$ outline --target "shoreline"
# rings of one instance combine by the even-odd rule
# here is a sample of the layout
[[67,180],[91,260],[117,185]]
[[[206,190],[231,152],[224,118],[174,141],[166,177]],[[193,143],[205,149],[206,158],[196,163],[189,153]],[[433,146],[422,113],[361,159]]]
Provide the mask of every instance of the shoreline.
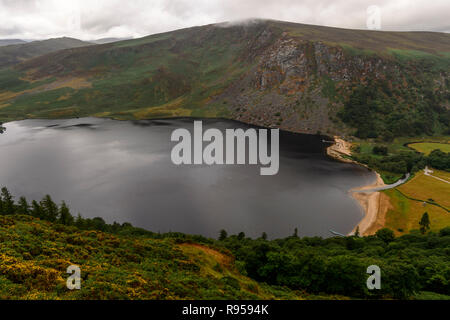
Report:
[[[385,219],[385,215],[389,206],[389,200],[386,195],[378,191],[360,192],[363,191],[386,186],[379,173],[373,170],[372,170],[376,175],[376,180],[371,184],[351,189],[349,192],[351,196],[358,204],[362,210],[364,215],[358,223],[348,235],[354,235],[358,227],[359,229],[359,234],[362,236],[372,235],[378,230],[384,227]],[[351,156],[351,143],[336,136],[334,137],[335,143],[327,148],[327,154],[334,159],[347,163],[352,163],[361,165],[367,168],[367,166],[350,159],[345,158],[344,156]]]
[[384,227],[385,221],[385,216],[390,205],[389,202],[389,198],[383,193],[379,191],[360,192],[363,191],[386,186],[381,177],[377,172],[375,172],[376,176],[375,182],[369,185],[356,188],[350,190],[351,197],[356,200],[364,212],[364,216],[348,235],[354,235],[358,227],[360,236],[366,236],[375,234],[380,229]]

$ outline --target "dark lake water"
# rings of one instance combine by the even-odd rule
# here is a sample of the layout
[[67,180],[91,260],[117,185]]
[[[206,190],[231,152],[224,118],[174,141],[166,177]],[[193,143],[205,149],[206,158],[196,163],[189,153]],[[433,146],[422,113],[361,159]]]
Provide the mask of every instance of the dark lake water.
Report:
[[[256,237],[265,231],[270,238],[289,236],[297,227],[301,236],[309,235],[330,236],[329,229],[344,233],[350,232],[363,216],[360,206],[348,195],[348,189],[373,182],[376,176],[364,168],[331,160],[325,154],[326,145],[319,136],[304,135],[280,132],[280,161],[279,174],[272,176],[260,176],[258,165],[177,166],[171,163],[170,154],[175,143],[170,141],[171,132],[178,127],[193,129],[193,119],[142,121],[119,121],[91,118],[65,120],[28,120],[5,123],[6,131],[0,135],[0,186],[7,186],[14,195],[39,200],[46,194],[50,194],[55,201],[65,200],[74,214],[79,213],[85,217],[102,217],[108,222],[125,222],[157,232],[175,231],[216,237],[220,229],[225,229],[231,234],[243,231],[249,236]],[[212,127],[224,130],[228,128],[248,128],[245,124],[223,120],[203,120],[204,130]]]

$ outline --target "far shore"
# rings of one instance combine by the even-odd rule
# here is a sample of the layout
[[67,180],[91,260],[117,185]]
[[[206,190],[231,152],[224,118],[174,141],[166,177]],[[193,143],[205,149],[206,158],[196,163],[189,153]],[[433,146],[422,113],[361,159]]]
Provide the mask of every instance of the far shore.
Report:
[[[362,219],[348,235],[354,235],[358,229],[360,235],[365,236],[374,234],[378,230],[384,227],[386,213],[390,205],[388,197],[384,193],[371,191],[365,192],[360,191],[369,190],[380,187],[384,187],[385,185],[380,175],[375,171],[376,177],[375,183],[353,189],[349,191],[352,197],[357,201],[364,213],[364,217]],[[331,146],[327,148],[327,154],[337,160],[349,163],[361,164],[353,160],[347,158],[344,156],[351,156],[351,143],[344,140],[338,137],[334,137],[335,143]]]

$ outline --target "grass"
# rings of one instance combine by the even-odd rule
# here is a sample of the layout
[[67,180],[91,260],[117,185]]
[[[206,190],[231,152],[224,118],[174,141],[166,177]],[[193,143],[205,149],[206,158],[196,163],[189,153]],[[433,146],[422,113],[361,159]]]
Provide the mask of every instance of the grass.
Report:
[[438,149],[442,151],[447,153],[450,152],[450,143],[441,143],[426,142],[422,143],[414,143],[407,145],[410,147],[418,151],[419,152],[426,154],[424,155],[429,155],[432,151]]
[[435,170],[434,171],[432,174],[432,175],[448,181],[450,181],[450,172]]
[[425,291],[421,291],[414,296],[414,299],[419,300],[450,300],[450,296],[442,294],[440,294],[432,292]]
[[419,222],[424,212],[428,212],[431,224],[430,226],[432,231],[438,231],[439,229],[450,225],[450,214],[442,208],[428,204],[425,207],[422,202],[410,200],[395,189],[383,191],[388,197],[389,195],[391,207],[386,214],[385,227],[393,230],[397,236],[399,235],[407,233],[412,230],[416,230],[420,229]]
[[[450,208],[450,200],[448,196],[450,193],[450,185],[423,174],[423,172],[419,172],[408,182],[394,189],[383,191],[390,199],[391,206],[386,215],[385,227],[392,229],[397,234],[402,234],[410,231],[419,229],[419,222],[424,212],[428,212],[430,218],[432,231],[437,231],[445,227],[450,225],[450,212],[438,206],[431,204],[435,203],[448,209]],[[448,173],[436,170],[437,175],[447,175]],[[416,201],[411,199],[416,199],[422,201]],[[424,201],[429,202],[424,205]]]
[[[401,192],[412,198],[424,200],[432,200],[450,210],[450,184],[440,181],[432,177],[425,175],[421,170],[407,183],[398,187]],[[444,171],[434,170],[433,175],[438,174],[444,175],[446,173]]]
[[[286,288],[262,285],[240,273],[235,265],[233,256],[223,248],[221,252],[204,244],[183,243],[173,239],[154,239],[143,236],[137,237],[114,235],[97,231],[82,231],[76,228],[46,222],[30,216],[16,215],[14,216],[0,216],[0,240],[2,244],[0,248],[0,299],[299,299],[300,295]],[[82,289],[71,291],[66,288],[67,267],[73,264],[81,267]]]

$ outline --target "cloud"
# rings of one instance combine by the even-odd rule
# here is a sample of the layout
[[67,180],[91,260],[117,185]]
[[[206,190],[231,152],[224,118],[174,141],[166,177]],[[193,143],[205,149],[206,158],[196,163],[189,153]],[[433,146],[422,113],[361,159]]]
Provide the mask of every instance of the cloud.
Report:
[[347,28],[366,29],[366,8],[376,4],[381,10],[381,30],[397,30],[401,31],[418,30],[449,32],[448,13],[450,9],[450,0],[396,0],[392,1],[384,0],[375,1],[371,0],[248,0],[132,0],[125,1],[117,0],[0,0],[0,38],[42,39],[52,37],[69,36],[87,40],[106,37],[138,37],[192,26],[229,21],[236,21],[251,18],[263,18]]

